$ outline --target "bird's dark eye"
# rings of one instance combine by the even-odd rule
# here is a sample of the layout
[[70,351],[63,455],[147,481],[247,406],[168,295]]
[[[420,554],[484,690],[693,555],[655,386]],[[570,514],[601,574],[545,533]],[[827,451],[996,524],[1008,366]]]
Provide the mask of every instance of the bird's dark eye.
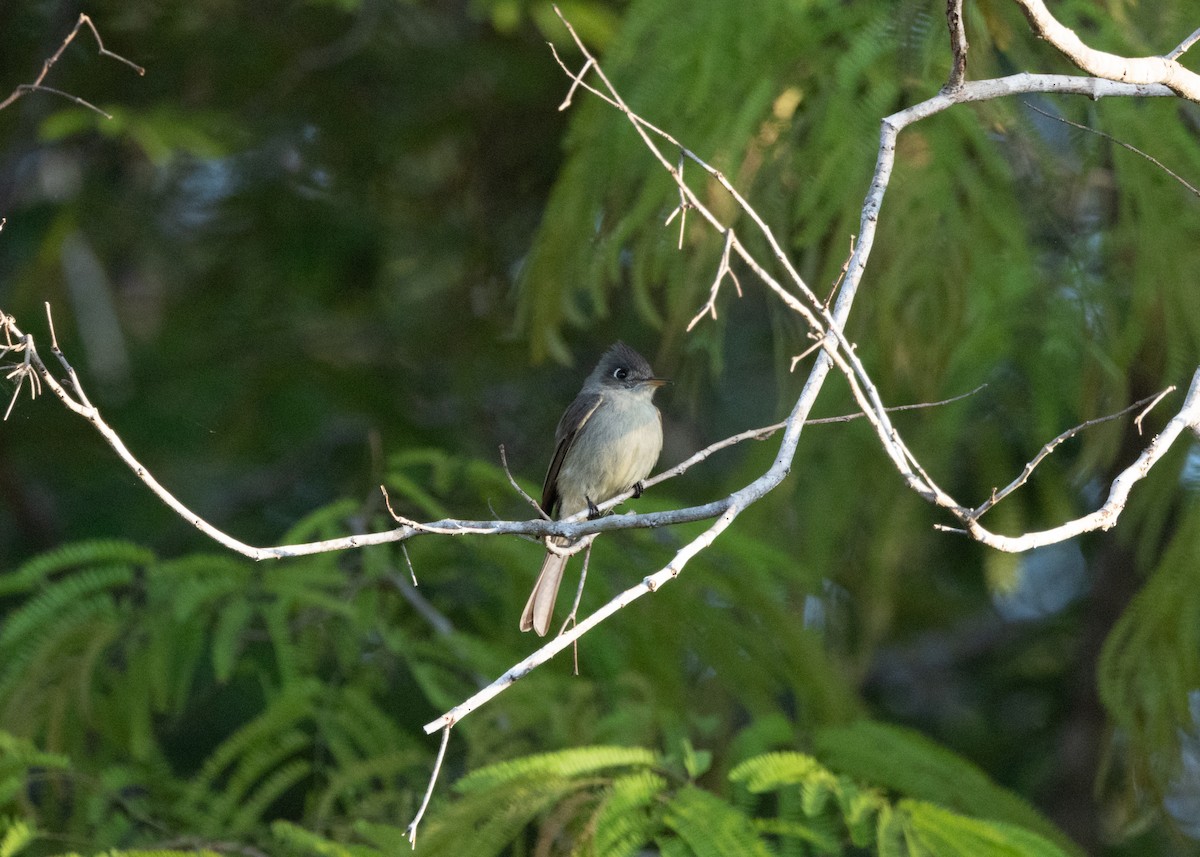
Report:
[[619,367],[614,369],[612,373],[613,377],[620,381],[624,381],[628,376],[628,370],[623,367]]

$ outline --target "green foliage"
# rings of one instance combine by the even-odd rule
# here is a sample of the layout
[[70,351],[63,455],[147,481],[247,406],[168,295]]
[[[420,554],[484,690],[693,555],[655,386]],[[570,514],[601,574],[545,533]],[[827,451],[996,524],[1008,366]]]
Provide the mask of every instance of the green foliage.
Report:
[[669,801],[663,817],[664,826],[675,834],[698,857],[721,857],[728,854],[743,854],[749,857],[767,857],[771,852],[756,833],[750,819],[714,795],[691,786],[683,786]]
[[153,560],[153,553],[141,546],[132,543],[110,540],[102,540],[67,544],[32,559],[0,577],[0,596],[29,592],[54,575],[73,570],[85,566],[110,565],[117,567],[134,568],[146,565]]
[[[589,747],[529,757],[476,770],[457,785],[458,799],[435,816],[429,834],[422,836],[419,854],[496,854],[523,837],[522,831],[541,817],[536,847],[562,849],[585,855],[632,855],[652,846],[664,854],[708,855],[842,854],[851,848],[882,855],[1023,855],[1043,857],[1071,854],[1041,834],[1016,823],[997,820],[1004,806],[981,816],[957,812],[941,805],[912,799],[908,790],[882,791],[819,763],[815,758],[795,752],[762,754],[745,760],[729,772],[728,781],[755,797],[748,806],[668,774],[655,755],[623,748]],[[935,747],[942,764],[942,790],[952,790],[957,773],[971,770],[969,763]],[[1019,799],[978,775],[972,788],[1011,802]],[[1060,840],[1063,835],[1035,814],[1030,816],[1040,829]],[[938,776],[927,770],[926,783]]]
[[1196,558],[1200,549],[1200,507],[1193,507],[1183,516],[1150,578],[1117,623],[1105,643],[1099,666],[1099,691],[1115,723],[1138,750],[1137,757],[1146,761],[1137,771],[1139,781],[1162,793],[1179,767],[1179,749],[1182,736],[1195,735],[1199,727],[1188,698],[1200,687],[1200,592],[1195,584]]
[[[95,841],[106,828],[116,843],[134,835],[142,820],[155,816],[200,835],[251,836],[286,807],[307,808],[326,826],[343,825],[348,812],[365,808],[386,818],[410,805],[408,780],[423,769],[424,755],[395,721],[386,703],[390,685],[385,676],[362,669],[362,657],[376,631],[376,611],[388,607],[371,581],[354,581],[329,557],[258,569],[229,557],[195,556],[164,562],[123,545],[88,545],[56,551],[18,570],[26,597],[0,624],[0,705],[6,725],[0,768],[3,801],[17,800],[33,818],[89,833]],[[32,768],[60,769],[73,780],[71,801],[63,801],[64,778],[33,790],[28,781]],[[118,559],[137,559],[139,566],[115,564]]]
[[34,835],[33,828],[28,824],[18,819],[0,817],[0,857],[12,857],[22,850],[32,839]]
[[463,793],[486,790],[496,790],[512,780],[546,777],[572,778],[594,773],[608,768],[633,766],[648,767],[660,763],[654,754],[640,748],[600,747],[586,747],[522,758],[481,769],[468,774],[457,783],[456,788]]
[[[896,42],[887,37],[896,13],[884,4],[859,4],[834,11],[835,3],[759,3],[749,15],[743,7],[714,0],[680,5],[662,0],[644,0],[631,6],[618,39],[604,57],[605,66],[631,107],[669,131],[686,130],[688,147],[725,172],[785,236],[797,223],[816,224],[815,234],[837,228],[840,248],[854,228],[843,201],[860,196],[879,117],[893,105],[898,91],[888,65]],[[597,319],[635,309],[641,321],[660,329],[667,344],[673,342],[702,299],[721,240],[694,217],[685,236],[686,254],[676,250],[676,230],[660,226],[679,198],[657,163],[647,156],[625,117],[595,101],[584,101],[575,116],[567,142],[569,155],[550,199],[523,278],[520,317],[537,353],[568,359],[563,323],[584,329]],[[716,213],[733,222],[736,213],[721,191],[713,191]],[[833,73],[813,58],[836,44],[840,58]],[[655,75],[633,74],[646,55],[661,58]],[[820,175],[801,167],[813,163],[800,146],[824,153]],[[843,259],[827,259],[822,273],[835,271]],[[707,50],[709,39],[722,43],[722,51]],[[698,168],[684,169],[704,185]],[[573,240],[577,235],[595,235],[591,242]],[[704,337],[709,348],[719,348],[711,336]]]
[[899,804],[905,816],[904,831],[911,853],[928,854],[932,857],[1019,857],[1064,857],[1067,853],[1051,842],[1032,832],[1015,826],[966,817],[926,803],[912,801]]
[[1075,848],[1048,820],[1017,795],[998,786],[978,767],[916,732],[888,724],[862,720],[845,727],[824,727],[814,735],[817,755],[828,765],[872,784],[973,816],[1020,826],[1058,843],[1058,847],[1069,853]]
[[[62,755],[41,751],[31,742],[18,738],[6,731],[0,731],[0,813],[6,813],[20,803],[30,772],[36,769],[44,772],[63,771],[69,769],[69,761]],[[14,827],[19,826],[16,820],[9,820],[9,824]],[[28,826],[21,826],[22,830],[28,831]],[[19,834],[13,833],[14,842]]]

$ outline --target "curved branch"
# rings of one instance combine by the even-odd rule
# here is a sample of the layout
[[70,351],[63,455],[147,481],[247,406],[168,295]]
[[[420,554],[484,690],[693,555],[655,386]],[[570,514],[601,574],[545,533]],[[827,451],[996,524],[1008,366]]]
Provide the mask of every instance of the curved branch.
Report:
[[1137,57],[1125,57],[1090,48],[1070,29],[1056,19],[1041,0],[1015,0],[1025,13],[1040,36],[1050,43],[1080,69],[1098,77],[1130,84],[1162,84],[1184,98],[1200,103],[1200,76],[1181,65],[1175,58],[1183,52],[1191,41],[1186,41],[1167,56]]
[[1004,536],[987,531],[973,518],[966,520],[966,530],[938,525],[937,530],[964,533],[989,546],[1007,552],[1020,552],[1060,542],[1087,532],[1109,529],[1114,526],[1125,507],[1132,487],[1147,475],[1154,465],[1159,462],[1186,428],[1200,436],[1200,367],[1195,372],[1183,406],[1131,465],[1121,472],[1112,483],[1107,499],[1100,508],[1089,514],[1047,530],[1027,533],[1017,536]]

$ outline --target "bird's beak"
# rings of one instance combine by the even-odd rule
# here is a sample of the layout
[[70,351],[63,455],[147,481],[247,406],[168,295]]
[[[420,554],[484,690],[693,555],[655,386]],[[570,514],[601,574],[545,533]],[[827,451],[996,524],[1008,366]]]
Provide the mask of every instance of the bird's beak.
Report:
[[656,388],[674,383],[668,379],[658,378],[649,378],[642,382]]

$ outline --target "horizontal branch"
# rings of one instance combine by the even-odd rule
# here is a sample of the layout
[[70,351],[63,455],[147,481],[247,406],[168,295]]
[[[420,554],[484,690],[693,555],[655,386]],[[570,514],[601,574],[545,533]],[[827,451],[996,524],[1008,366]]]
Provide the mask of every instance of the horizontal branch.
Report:
[[[518,521],[447,518],[430,522],[405,521],[398,527],[379,532],[359,534],[301,544],[258,547],[244,543],[212,525],[168,491],[134,455],[90,401],[73,367],[59,348],[54,333],[49,303],[45,304],[54,357],[68,375],[64,384],[51,372],[38,351],[33,335],[22,332],[14,317],[0,312],[0,358],[14,353],[22,356],[7,374],[17,385],[5,415],[11,411],[27,380],[31,396],[36,396],[44,383],[72,411],[88,421],[136,476],[164,503],[195,528],[224,547],[255,560],[282,559],[405,541],[423,535],[513,535],[534,537],[561,536],[574,540],[586,535],[619,530],[663,527],[716,518],[726,512],[733,499],[728,498],[690,507],[643,514],[631,513],[615,514],[588,521],[586,511],[560,520],[537,519]],[[751,438],[765,439],[789,424],[784,423],[743,432],[710,445],[674,467],[644,481],[649,488],[681,474],[719,450]],[[599,505],[600,511],[608,511],[634,496],[631,489]]]

